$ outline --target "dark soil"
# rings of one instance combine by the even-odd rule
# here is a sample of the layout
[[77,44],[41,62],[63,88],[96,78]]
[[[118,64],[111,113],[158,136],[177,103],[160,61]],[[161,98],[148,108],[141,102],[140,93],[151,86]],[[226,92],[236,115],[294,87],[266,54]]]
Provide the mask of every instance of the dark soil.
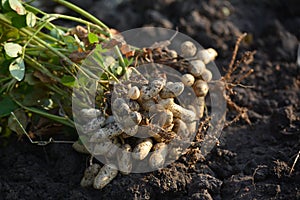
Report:
[[[0,199],[300,199],[300,159],[296,164],[294,170],[290,175],[291,167],[300,148],[300,67],[296,63],[297,49],[300,37],[300,5],[297,0],[251,1],[237,1],[204,0],[179,1],[169,0],[145,1],[136,0],[127,1],[117,6],[106,0],[98,1],[86,0],[77,2],[95,14],[107,24],[121,31],[148,25],[178,29],[196,40],[205,47],[214,47],[219,53],[216,63],[220,68],[228,66],[237,36],[244,32],[248,33],[247,42],[242,42],[238,58],[242,52],[256,50],[255,61],[249,65],[256,71],[243,82],[255,88],[236,88],[237,94],[234,99],[238,104],[249,108],[249,116],[252,122],[251,126],[242,121],[224,129],[220,141],[220,146],[215,148],[203,161],[198,161],[194,167],[188,167],[185,156],[167,168],[162,170],[144,174],[132,174],[125,176],[120,174],[110,184],[100,191],[92,189],[81,188],[79,184],[88,161],[88,156],[76,153],[69,144],[53,144],[43,147],[32,145],[24,138],[20,140],[12,137],[7,146],[1,147],[0,156]],[[59,6],[50,5],[56,12],[68,12]]]

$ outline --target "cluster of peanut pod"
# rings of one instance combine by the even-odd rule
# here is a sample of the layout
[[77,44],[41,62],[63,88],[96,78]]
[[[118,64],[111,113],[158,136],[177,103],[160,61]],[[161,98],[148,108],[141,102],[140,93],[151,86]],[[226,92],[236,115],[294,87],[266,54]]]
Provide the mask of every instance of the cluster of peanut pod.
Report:
[[[119,170],[124,175],[132,172],[134,163],[141,163],[139,167],[149,167],[155,170],[163,167],[177,159],[183,154],[186,149],[180,145],[192,142],[191,134],[197,132],[197,123],[203,116],[205,105],[205,97],[209,90],[208,82],[212,79],[212,72],[206,68],[206,64],[214,60],[218,53],[213,49],[204,49],[198,50],[192,42],[188,41],[181,44],[181,51],[179,55],[189,60],[189,65],[186,73],[182,75],[178,81],[174,81],[168,80],[167,75],[160,71],[158,72],[153,71],[148,77],[143,74],[138,72],[135,68],[128,68],[128,72],[124,81],[114,84],[111,94],[111,102],[109,105],[108,112],[93,108],[84,108],[79,111],[79,115],[84,121],[82,125],[82,131],[86,137],[84,145],[78,141],[74,143],[73,147],[77,152],[91,154],[96,157],[99,156],[105,157],[107,162],[102,168],[96,163],[92,164],[87,168],[81,181],[81,186],[86,187],[92,186],[96,189],[101,189],[117,176]],[[178,103],[178,99],[183,93],[186,88],[190,88],[193,92],[195,97],[191,105],[183,106]]]

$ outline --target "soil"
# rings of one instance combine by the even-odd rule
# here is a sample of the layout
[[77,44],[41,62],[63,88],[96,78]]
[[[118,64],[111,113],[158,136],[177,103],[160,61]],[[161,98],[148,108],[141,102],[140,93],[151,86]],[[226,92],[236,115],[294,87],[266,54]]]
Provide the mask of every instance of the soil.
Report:
[[[106,0],[98,1],[86,0],[84,4],[80,0],[76,2],[93,13],[111,27],[121,31],[148,25],[170,28],[175,29],[192,37],[206,48],[211,47],[215,48],[220,53],[215,63],[221,68],[226,68],[230,61],[234,45],[238,35],[244,32],[248,33],[247,41],[241,44],[238,58],[243,52],[256,50],[254,62],[249,65],[256,71],[242,83],[254,88],[237,87],[234,99],[238,104],[249,109],[249,115],[252,125],[240,121],[224,129],[218,146],[204,159],[199,160],[193,167],[189,167],[186,161],[187,157],[182,157],[177,161],[166,168],[158,171],[142,174],[118,175],[111,183],[101,190],[81,188],[79,184],[88,162],[88,157],[74,151],[70,144],[51,144],[43,147],[30,144],[25,138],[19,139],[15,137],[10,138],[8,144],[1,147],[0,154],[0,199],[208,199],[300,199],[300,158],[290,175],[291,168],[300,149],[300,66],[296,65],[298,44],[300,37],[300,6],[297,0],[252,1],[248,0],[242,1],[201,0],[181,1],[168,0],[146,1],[135,0],[119,2]],[[51,4],[46,9],[58,12],[70,12],[57,5]],[[60,135],[58,139],[71,139]]]

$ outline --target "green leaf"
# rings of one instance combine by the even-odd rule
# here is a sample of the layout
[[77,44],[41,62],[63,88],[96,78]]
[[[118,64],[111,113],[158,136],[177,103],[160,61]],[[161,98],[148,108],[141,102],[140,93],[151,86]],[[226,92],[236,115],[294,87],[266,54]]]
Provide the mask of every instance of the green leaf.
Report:
[[25,15],[26,14],[26,10],[23,6],[19,0],[8,0],[9,2],[9,6],[10,4],[11,9],[17,12],[17,14],[21,15]]
[[0,118],[10,115],[11,112],[18,108],[18,106],[9,96],[5,96],[4,98],[0,100]]
[[2,0],[1,3],[2,7],[4,11],[8,11],[12,9],[10,8],[8,0]]
[[18,55],[22,53],[22,46],[18,44],[14,43],[6,43],[4,46],[5,53],[10,57],[14,58],[20,56]]
[[61,80],[61,83],[66,86],[73,87],[75,83],[75,78],[72,76],[68,75],[64,75]]
[[5,33],[5,38],[4,39],[8,40],[19,39],[20,35],[19,34],[19,30],[15,28],[13,29],[11,29]]
[[61,39],[61,38],[65,33],[63,30],[54,28],[50,30],[50,35],[55,38],[57,39]]
[[74,37],[70,36],[66,36],[64,37],[63,38],[64,42],[67,44],[67,49],[71,52],[77,51],[78,48],[77,43]]
[[9,69],[10,72],[13,77],[19,81],[20,81],[24,78],[25,72],[25,67],[24,60],[20,57],[16,59],[10,64]]
[[89,43],[93,44],[94,43],[98,43],[99,41],[99,39],[97,35],[93,33],[88,33],[88,37]]
[[34,13],[30,12],[28,12],[26,16],[26,22],[27,26],[32,27],[34,27],[36,23],[36,17]]
[[13,26],[19,29],[27,26],[26,21],[26,16],[24,15],[19,15],[15,17],[14,17],[11,19],[12,23]]

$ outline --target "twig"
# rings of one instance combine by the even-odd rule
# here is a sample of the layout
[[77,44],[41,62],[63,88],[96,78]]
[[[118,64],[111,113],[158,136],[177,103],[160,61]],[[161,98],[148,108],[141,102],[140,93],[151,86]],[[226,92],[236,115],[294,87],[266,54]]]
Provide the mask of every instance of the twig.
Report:
[[297,155],[292,166],[290,170],[289,174],[290,176],[293,171],[296,164],[298,160],[300,155],[300,151],[298,151]]
[[229,65],[228,73],[225,75],[225,79],[229,78],[234,70],[233,68],[235,60],[236,60],[237,53],[241,42],[243,38],[244,39],[246,37],[247,33],[245,33],[240,36],[239,37],[236,42],[232,57],[231,61]]

